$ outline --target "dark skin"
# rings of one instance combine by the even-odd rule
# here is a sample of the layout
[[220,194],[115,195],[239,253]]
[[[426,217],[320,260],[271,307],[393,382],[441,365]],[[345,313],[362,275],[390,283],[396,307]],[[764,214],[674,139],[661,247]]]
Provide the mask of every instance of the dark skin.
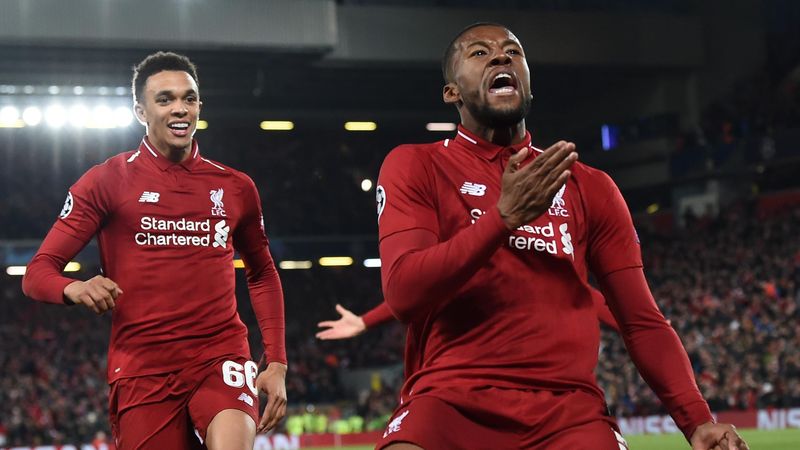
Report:
[[[527,110],[523,105],[531,99],[530,74],[523,49],[518,39],[507,28],[488,25],[473,28],[464,33],[455,44],[456,51],[450,62],[450,78],[443,89],[443,102],[455,105],[459,112],[462,126],[487,141],[507,147],[522,142],[526,134],[524,114]],[[570,169],[577,158],[574,143],[561,141],[547,149],[530,164],[523,165],[531,150],[523,149],[511,157],[502,176],[502,190],[497,206],[507,227],[514,229],[537,218],[549,208],[556,193],[571,175]],[[697,427],[689,440],[693,450],[744,450],[749,448],[733,425],[708,422]],[[493,83],[499,73],[509,74],[511,89],[492,89]],[[409,443],[395,443],[384,448],[388,450],[422,450],[419,446]],[[504,122],[493,119],[514,117],[516,111],[519,120]],[[430,245],[436,242],[435,236]]]

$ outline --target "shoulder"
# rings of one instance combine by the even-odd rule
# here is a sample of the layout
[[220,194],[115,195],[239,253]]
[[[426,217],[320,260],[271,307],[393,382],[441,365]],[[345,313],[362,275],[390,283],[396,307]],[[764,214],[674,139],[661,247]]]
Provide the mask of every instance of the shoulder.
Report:
[[612,178],[605,172],[581,162],[576,162],[573,166],[572,171],[574,179],[587,190],[591,191],[596,190],[606,191],[609,190],[618,190]]
[[128,167],[128,161],[137,151],[128,151],[116,155],[109,158],[103,162],[95,165],[85,172],[80,181],[84,183],[91,182],[101,184],[109,184],[112,186],[119,184],[119,180],[123,177]]
[[403,144],[396,147],[388,153],[384,161],[381,171],[394,171],[402,173],[412,173],[417,174],[427,172],[432,160],[443,150],[443,141],[421,144]]

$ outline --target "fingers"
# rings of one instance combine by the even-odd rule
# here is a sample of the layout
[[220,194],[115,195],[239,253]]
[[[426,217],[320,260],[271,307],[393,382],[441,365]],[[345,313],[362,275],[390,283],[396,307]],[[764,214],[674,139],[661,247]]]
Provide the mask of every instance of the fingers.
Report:
[[344,316],[349,313],[351,312],[339,304],[336,304],[335,308],[338,313],[342,316]]
[[274,428],[285,415],[286,409],[286,399],[274,394],[269,394],[267,406],[266,406],[257,431],[260,433],[268,431]]
[[318,323],[318,328],[330,328],[335,326],[337,321],[323,321]]
[[525,147],[513,155],[511,157],[506,165],[505,172],[512,173],[518,170],[521,163],[528,155],[530,151],[529,147]]
[[341,337],[337,331],[335,329],[331,328],[323,331],[318,332],[316,335],[317,338],[321,340],[329,340],[340,339]]

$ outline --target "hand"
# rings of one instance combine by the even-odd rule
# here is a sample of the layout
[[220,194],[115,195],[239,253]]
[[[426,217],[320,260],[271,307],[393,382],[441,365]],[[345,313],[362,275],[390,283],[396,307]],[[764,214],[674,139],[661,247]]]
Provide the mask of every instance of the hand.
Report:
[[115,307],[115,301],[123,292],[115,282],[108,278],[98,275],[87,281],[76,281],[67,285],[64,289],[63,295],[74,304],[81,304],[92,310],[97,314],[101,315]]
[[322,340],[345,339],[353,337],[362,333],[366,330],[366,326],[361,316],[357,316],[347,309],[337,303],[336,310],[341,316],[338,320],[332,321],[325,321],[317,323],[319,328],[328,328],[317,333],[316,337]]
[[530,149],[526,148],[521,150],[510,158],[502,178],[502,190],[497,206],[502,217],[507,227],[512,230],[539,217],[551,206],[554,196],[567,181],[571,173],[569,169],[577,159],[574,143],[560,141],[547,149],[531,163],[520,169],[520,165],[529,154]]
[[712,422],[707,422],[697,427],[691,437],[690,441],[693,450],[749,450],[749,447],[737,432],[734,426],[730,424],[716,424]]
[[271,362],[264,371],[260,373],[256,379],[256,385],[258,390],[266,394],[267,398],[267,404],[257,429],[258,433],[269,431],[276,426],[286,413],[287,397],[285,383],[285,379],[288,367],[284,364]]

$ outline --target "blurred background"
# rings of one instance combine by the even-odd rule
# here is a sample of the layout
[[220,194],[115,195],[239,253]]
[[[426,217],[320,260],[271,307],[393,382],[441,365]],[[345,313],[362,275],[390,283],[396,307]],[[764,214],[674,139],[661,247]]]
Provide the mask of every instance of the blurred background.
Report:
[[[507,25],[523,42],[531,68],[534,103],[527,121],[535,145],[544,148],[560,138],[575,141],[582,161],[610,173],[628,201],[641,239],[646,271],[658,304],[684,341],[700,387],[714,411],[752,428],[800,428],[800,139],[800,2],[789,0],[335,0],[3,0],[0,18],[0,417],[0,447],[74,444],[100,448],[109,438],[105,360],[110,320],[81,309],[38,304],[23,298],[19,284],[26,265],[60,211],[68,187],[92,165],[137,146],[145,130],[131,116],[130,68],[153,50],[171,50],[186,54],[198,65],[204,121],[196,135],[204,155],[249,173],[261,192],[267,230],[285,288],[290,416],[264,448],[295,448],[384,428],[402,381],[403,326],[394,322],[347,341],[321,342],[314,338],[317,321],[335,318],[336,302],[360,314],[381,302],[374,185],[383,158],[396,144],[438,141],[454,135],[457,112],[441,102],[440,57],[453,36],[470,22],[493,21]],[[597,375],[611,408],[628,434],[676,431],[669,420],[659,420],[666,412],[633,367],[617,334],[605,329]],[[97,249],[93,243],[67,269],[85,280],[98,273]],[[253,353],[262,349],[240,269],[239,313],[250,326]]]

